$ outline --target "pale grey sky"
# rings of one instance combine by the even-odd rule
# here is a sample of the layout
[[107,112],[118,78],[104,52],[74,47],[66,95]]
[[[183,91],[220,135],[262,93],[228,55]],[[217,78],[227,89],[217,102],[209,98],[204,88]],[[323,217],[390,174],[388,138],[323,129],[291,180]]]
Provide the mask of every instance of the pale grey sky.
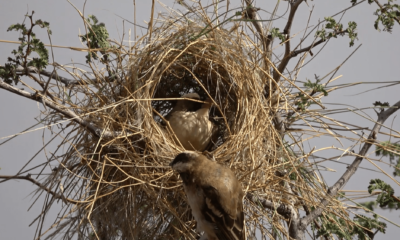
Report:
[[[349,39],[345,37],[332,40],[318,56],[302,70],[299,79],[314,79],[314,73],[322,77],[338,65],[361,43],[363,44],[359,50],[336,74],[344,76],[336,83],[392,81],[399,81],[400,27],[396,25],[392,34],[374,31],[373,24],[375,17],[372,13],[376,7],[364,4],[347,12],[342,21],[346,26],[348,21],[353,20],[357,22],[359,39],[352,48],[348,47]],[[0,39],[17,41],[18,33],[5,31],[9,25],[22,22],[25,12],[35,10],[34,18],[48,21],[53,32],[52,41],[54,45],[82,47],[78,35],[84,31],[82,21],[76,11],[67,1],[41,0],[22,0],[16,1],[0,0]],[[0,239],[32,239],[35,233],[36,225],[28,226],[41,211],[42,205],[37,203],[27,212],[33,200],[29,194],[37,188],[29,182],[15,180],[0,184]],[[5,140],[1,138],[17,133],[36,123],[34,119],[39,113],[38,104],[0,89],[0,143]],[[20,136],[6,144],[0,146],[0,175],[13,175],[43,146],[43,131],[39,130]],[[133,22],[133,0],[108,1],[104,0],[88,0],[84,15],[95,14],[100,21],[105,23],[110,33],[110,38],[120,39],[122,31],[122,20],[117,14]],[[330,109],[339,107],[327,104],[337,102],[357,107],[371,107],[374,101],[394,103],[399,100],[399,85],[359,95],[354,95],[377,86],[372,84],[350,88],[330,94],[323,102]],[[350,5],[350,0],[314,0],[302,5],[298,11],[292,32],[302,34],[310,12],[311,6],[315,5],[310,23],[313,25],[326,16],[330,16]],[[378,177],[390,182],[396,191],[396,195],[400,195],[400,187],[381,174],[359,170],[344,189],[365,190],[369,179]],[[84,54],[62,49],[55,49],[55,61],[64,64],[72,62],[84,62]],[[144,25],[143,20],[149,20],[151,1],[137,0],[137,22]],[[329,162],[325,165],[337,171],[327,173],[327,180],[331,185],[343,172],[346,166]],[[373,127],[372,123],[354,115],[346,114],[337,118],[362,126]],[[0,43],[0,65],[4,64],[15,44]],[[400,233],[400,229],[388,223],[387,235],[379,234],[377,238],[396,239]],[[398,223],[400,219],[400,212],[378,211],[377,212]],[[256,6],[272,12],[271,6],[275,6],[275,1],[255,1]],[[396,115],[385,122],[399,131],[400,119]],[[339,143],[328,143],[324,141],[312,141],[310,148],[326,146]],[[43,162],[45,159],[43,151],[33,161],[30,166]],[[46,223],[49,227],[56,217],[57,211],[53,210]],[[285,19],[281,19],[273,25],[283,30]],[[70,0],[82,11],[84,1]],[[49,43],[48,37],[39,30],[38,35],[45,43]],[[177,7],[173,0],[161,1],[171,7]],[[377,116],[371,109],[366,111],[374,120]],[[336,154],[328,151],[319,154],[326,157]],[[374,168],[370,163],[363,162],[361,167]],[[390,174],[392,169],[382,164],[380,166]],[[52,151],[57,144],[51,144],[46,150]],[[239,1],[231,1],[231,5],[239,6]],[[125,29],[133,28],[131,24],[125,23]],[[260,12],[264,19],[268,17],[268,13]],[[345,158],[340,161],[349,162],[354,158]],[[278,12],[285,12],[284,3]],[[379,141],[387,139],[383,136],[378,136]],[[313,52],[318,53],[319,46]],[[49,140],[49,135],[45,134],[45,138]],[[201,1],[205,4],[212,1]],[[159,6],[156,11],[162,11]]]

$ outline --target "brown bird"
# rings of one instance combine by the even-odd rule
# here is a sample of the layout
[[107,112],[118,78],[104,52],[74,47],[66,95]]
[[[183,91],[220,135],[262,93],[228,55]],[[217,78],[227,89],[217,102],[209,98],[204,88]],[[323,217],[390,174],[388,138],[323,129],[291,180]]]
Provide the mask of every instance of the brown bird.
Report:
[[243,194],[240,183],[232,171],[228,168],[210,160],[200,153],[190,151],[186,151],[176,156],[170,164],[173,170],[177,171],[182,179],[185,192],[194,217],[197,222],[197,230],[199,233],[204,232],[200,240],[245,240],[243,206],[242,202]]
[[[188,100],[178,100],[175,106],[165,118],[169,123],[176,137],[186,150],[191,150],[204,151],[209,144],[213,133],[214,125],[209,119],[209,110],[212,105],[211,99],[207,99],[205,104]],[[196,93],[188,93],[190,94],[183,95],[182,98],[188,98],[196,100],[200,100],[200,96]]]

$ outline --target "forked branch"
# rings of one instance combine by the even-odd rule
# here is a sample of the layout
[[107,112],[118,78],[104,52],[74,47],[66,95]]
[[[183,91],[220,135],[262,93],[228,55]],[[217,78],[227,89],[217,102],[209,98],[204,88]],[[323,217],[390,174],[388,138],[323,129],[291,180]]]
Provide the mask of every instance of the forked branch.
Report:
[[267,37],[263,29],[263,27],[260,21],[257,20],[260,20],[257,14],[257,10],[259,10],[253,6],[252,3],[254,1],[249,0],[245,0],[247,7],[246,16],[251,20],[253,20],[252,23],[256,29],[262,42],[264,52],[268,52],[270,47],[271,42],[271,38]]
[[300,220],[299,231],[304,232],[309,224],[321,214],[330,201],[331,198],[336,196],[337,192],[345,185],[354,174],[357,170],[363,159],[362,155],[365,156],[370,148],[376,140],[376,137],[380,130],[384,122],[395,112],[399,109],[400,105],[400,101],[399,101],[390,108],[386,110],[382,110],[378,115],[378,119],[367,139],[364,140],[364,144],[361,150],[358,155],[355,159],[345,172],[334,185],[329,188],[327,192],[326,198],[322,200],[318,208],[314,210],[307,216]]
[[247,194],[247,198],[252,202],[261,204],[265,208],[276,211],[277,213],[290,220],[289,231],[290,237],[294,239],[304,239],[306,229],[311,222],[315,221],[322,213],[325,208],[329,203],[329,199],[336,196],[337,192],[347,183],[357,170],[363,159],[366,154],[375,141],[376,137],[385,121],[400,108],[400,101],[399,101],[386,111],[382,110],[378,115],[378,119],[367,139],[365,139],[364,144],[360,152],[353,162],[335,184],[328,189],[326,197],[319,205],[320,207],[314,210],[301,219],[298,218],[295,210],[284,204],[277,204],[257,197],[250,193]]
[[275,82],[279,82],[281,73],[283,72],[289,62],[291,58],[291,53],[290,46],[291,42],[290,39],[291,29],[293,22],[295,14],[299,6],[304,0],[293,0],[288,2],[290,2],[290,11],[288,20],[283,33],[284,33],[287,39],[286,38],[285,47],[285,52],[280,64],[277,68],[277,72],[276,69],[273,74],[273,78]]

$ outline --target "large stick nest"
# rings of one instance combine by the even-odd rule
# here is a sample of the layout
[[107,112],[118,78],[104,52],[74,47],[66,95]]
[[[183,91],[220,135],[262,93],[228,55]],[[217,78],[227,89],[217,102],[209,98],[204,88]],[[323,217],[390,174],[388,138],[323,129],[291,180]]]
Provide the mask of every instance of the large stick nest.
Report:
[[[54,178],[64,179],[65,195],[78,201],[72,209],[76,217],[68,218],[62,226],[77,227],[81,239],[85,235],[96,235],[101,239],[195,239],[195,225],[179,178],[168,166],[171,160],[184,149],[175,142],[169,127],[161,124],[163,117],[171,110],[176,99],[186,93],[198,92],[203,100],[208,96],[215,104],[210,113],[211,119],[218,128],[217,136],[208,151],[208,157],[232,169],[242,184],[243,192],[277,203],[284,203],[297,210],[303,202],[316,207],[324,192],[318,180],[310,171],[308,179],[304,179],[304,166],[283,141],[273,125],[275,113],[286,109],[291,96],[289,91],[284,91],[284,85],[276,85],[269,75],[269,65],[262,59],[266,56],[254,35],[239,31],[237,25],[225,30],[224,25],[216,26],[210,18],[200,11],[196,14],[166,18],[154,24],[153,28],[131,48],[124,47],[118,50],[114,72],[122,71],[120,79],[109,83],[101,74],[97,74],[98,83],[78,86],[84,100],[77,105],[76,112],[85,116],[86,120],[105,130],[121,133],[114,138],[96,137],[77,124],[70,123],[77,136],[69,141],[70,149],[61,161],[65,168],[54,172]],[[244,200],[247,232],[253,234],[256,228],[259,234],[272,238],[274,232],[278,231],[288,236],[284,218],[245,196]],[[295,185],[302,189],[302,199],[296,198],[290,190],[291,179],[296,180]],[[277,89],[278,97],[272,101],[265,89]]]

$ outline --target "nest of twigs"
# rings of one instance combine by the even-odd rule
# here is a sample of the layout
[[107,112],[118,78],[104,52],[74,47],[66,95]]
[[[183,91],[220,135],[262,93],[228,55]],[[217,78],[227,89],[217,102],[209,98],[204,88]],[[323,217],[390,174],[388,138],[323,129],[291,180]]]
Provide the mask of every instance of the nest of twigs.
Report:
[[[277,89],[278,97],[272,99],[265,89],[285,88],[275,84],[269,75],[269,67],[259,57],[265,55],[252,34],[247,34],[236,26],[218,26],[200,10],[192,19],[190,14],[183,17],[170,16],[155,24],[148,34],[129,49],[122,46],[118,51],[119,58],[115,59],[115,73],[122,72],[119,78],[110,82],[99,74],[97,83],[78,86],[85,99],[76,111],[86,116],[86,120],[106,131],[115,132],[114,137],[96,137],[78,124],[71,126],[80,133],[71,143],[71,147],[63,161],[64,169],[56,172],[65,180],[64,186],[70,191],[66,195],[77,200],[73,209],[74,215],[62,226],[77,227],[80,236],[95,235],[101,239],[196,239],[195,224],[179,178],[168,166],[172,159],[184,149],[175,143],[170,130],[161,123],[163,118],[172,108],[175,99],[188,92],[198,92],[203,99],[210,97],[215,105],[210,112],[210,118],[218,128],[217,137],[208,151],[208,156],[218,162],[231,168],[241,183],[246,196],[244,200],[247,233],[253,235],[256,228],[259,234],[272,238],[277,230],[287,236],[287,232],[284,218],[265,208],[254,199],[265,199],[277,203],[284,203],[298,210],[304,201],[315,206],[324,193],[314,175],[310,172],[308,180],[303,178],[305,169],[300,160],[285,144],[273,123],[276,112],[287,109],[287,102],[279,103],[290,98],[290,92]],[[289,188],[292,183],[302,189],[301,200]],[[93,86],[99,86],[94,92]]]

